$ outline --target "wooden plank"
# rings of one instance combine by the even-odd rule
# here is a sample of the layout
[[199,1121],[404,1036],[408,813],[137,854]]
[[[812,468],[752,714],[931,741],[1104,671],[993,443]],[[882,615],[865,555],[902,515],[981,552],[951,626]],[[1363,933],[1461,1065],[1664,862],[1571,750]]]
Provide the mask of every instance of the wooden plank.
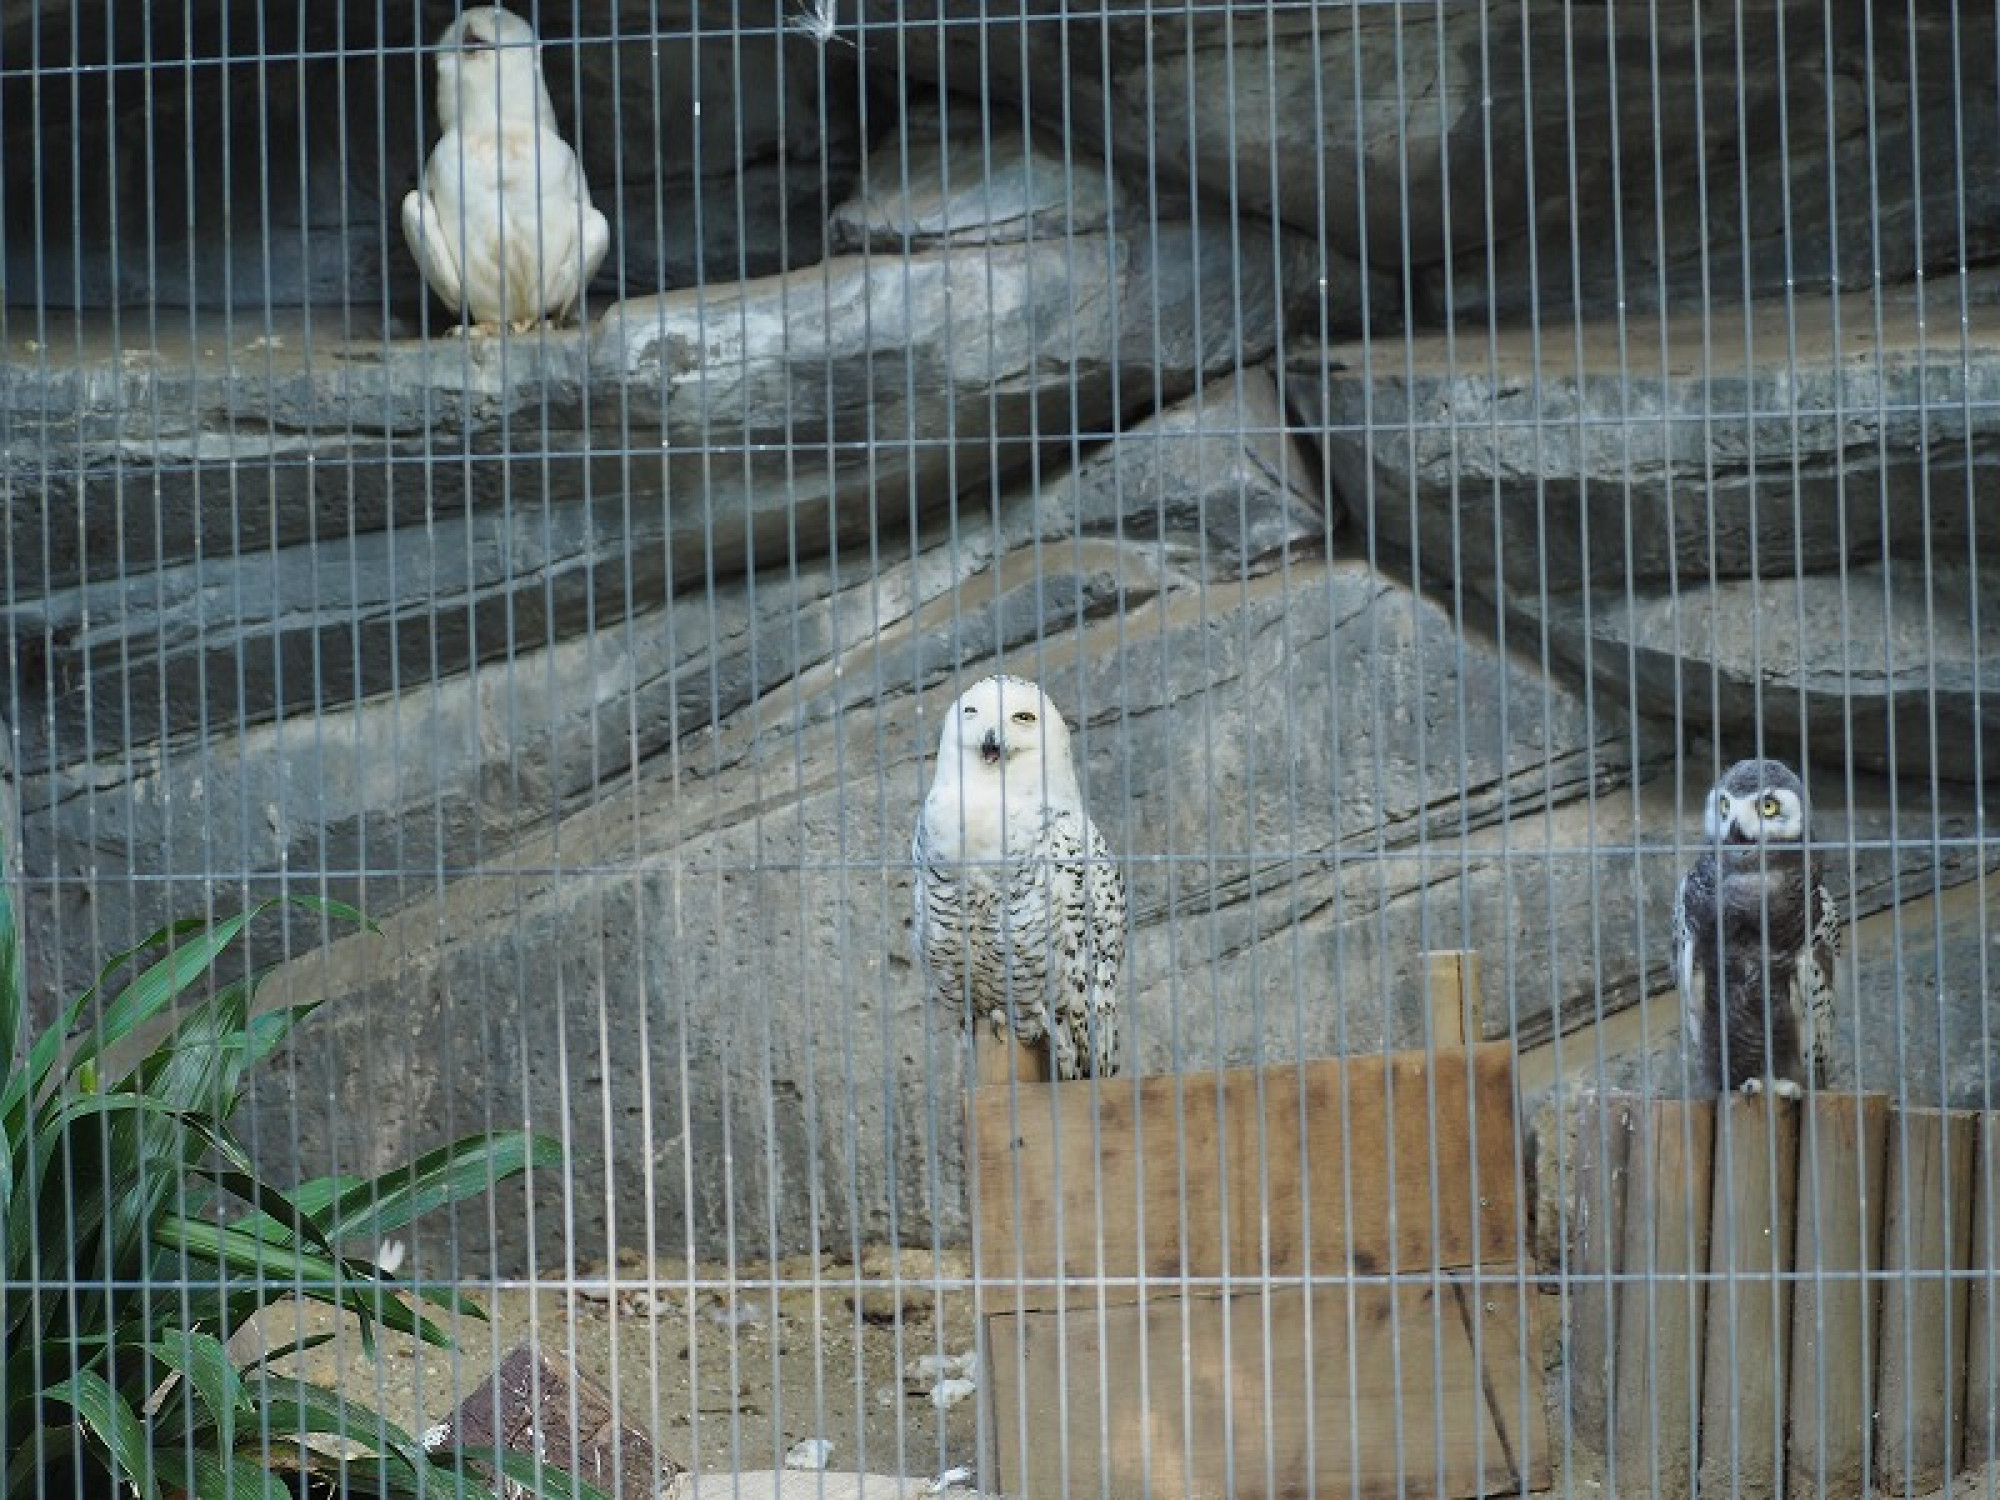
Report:
[[1536,1360],[1523,1360],[1516,1298],[1500,1296],[1480,1319],[1483,1371],[1450,1285],[1425,1284],[1276,1289],[1262,1292],[1165,1298],[1092,1312],[999,1314],[989,1317],[1001,1488],[1019,1500],[1062,1495],[1239,1497],[1322,1495],[1466,1497],[1521,1487],[1513,1445],[1493,1414],[1522,1409],[1522,1370],[1536,1377]]
[[1537,1313],[1543,1297],[1517,1265],[1481,1272],[1478,1282],[1462,1276],[1453,1281],[1469,1336],[1480,1356],[1489,1413],[1514,1470],[1528,1492],[1549,1489],[1553,1475]]
[[1948,1281],[1945,1273],[1967,1266],[1971,1245],[1972,1173],[1976,1118],[1969,1113],[1906,1109],[1892,1112],[1887,1150],[1883,1261],[1886,1274],[1878,1364],[1877,1475],[1883,1486],[1899,1490],[1932,1488],[1956,1468],[1962,1440],[1961,1416],[1968,1288],[1964,1280]]
[[1696,1422],[1699,1409],[1705,1287],[1699,1276],[1707,1267],[1711,1194],[1709,1188],[1715,1117],[1715,1101],[1651,1100],[1635,1108],[1638,1129],[1629,1149],[1626,1212],[1617,1303],[1612,1466],[1605,1486],[1620,1493],[1688,1494],[1696,1475]]
[[1882,1096],[1810,1095],[1801,1112],[1794,1262],[1796,1272],[1790,1342],[1790,1427],[1787,1456],[1788,1488],[1793,1495],[1860,1494],[1866,1489],[1874,1406],[1875,1343],[1879,1325],[1879,1284],[1864,1278],[1880,1268],[1889,1101]]
[[1478,952],[1467,950],[1432,950],[1425,953],[1427,1003],[1431,1019],[1430,1044],[1438,1052],[1463,1047],[1484,1033],[1480,1007],[1480,965]]
[[1011,1083],[1040,1084],[1050,1082],[1052,1075],[1052,1058],[1047,1045],[1025,1046],[1015,1039],[1012,1034],[998,1035],[988,1026],[982,1024],[972,1027],[975,1085],[1005,1087]]
[[1752,1499],[1780,1494],[1784,1475],[1784,1442],[1797,1175],[1798,1106],[1788,1101],[1731,1094],[1718,1102],[1712,1177],[1709,1268],[1700,1442],[1702,1492]]
[[[1006,1293],[1017,1310],[1058,1305],[1060,1277],[1083,1279],[1068,1295],[1096,1298],[1098,1278],[1330,1275],[1453,1268],[1520,1258],[1511,1047],[1494,1042],[1435,1061],[1420,1052],[1221,1072],[1046,1085],[1031,1091],[984,1086],[972,1090],[970,1144],[976,1159],[975,1239],[982,1276],[1018,1282]],[[1138,1286],[1105,1289],[1115,1300],[1138,1300]]]
[[1964,1467],[1976,1468],[2000,1458],[2000,1111],[1979,1114],[1972,1197],[1974,1208],[1972,1268],[1977,1272],[1968,1294]]
[[1566,1382],[1574,1440],[1601,1456],[1610,1452],[1613,1439],[1617,1290],[1614,1282],[1623,1248],[1628,1153],[1635,1128],[1636,1096],[1591,1092],[1568,1102],[1555,1148],[1563,1154],[1552,1164],[1565,1180],[1557,1185],[1564,1223],[1556,1243],[1561,1257],[1559,1293],[1564,1310]]

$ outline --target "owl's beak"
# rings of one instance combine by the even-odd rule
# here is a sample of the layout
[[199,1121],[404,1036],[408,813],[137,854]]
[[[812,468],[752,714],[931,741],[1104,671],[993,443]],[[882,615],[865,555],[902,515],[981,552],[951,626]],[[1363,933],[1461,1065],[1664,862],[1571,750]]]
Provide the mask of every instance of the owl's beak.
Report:
[[996,764],[1003,758],[1003,748],[998,732],[993,730],[988,730],[980,742],[980,755],[983,762],[989,765]]

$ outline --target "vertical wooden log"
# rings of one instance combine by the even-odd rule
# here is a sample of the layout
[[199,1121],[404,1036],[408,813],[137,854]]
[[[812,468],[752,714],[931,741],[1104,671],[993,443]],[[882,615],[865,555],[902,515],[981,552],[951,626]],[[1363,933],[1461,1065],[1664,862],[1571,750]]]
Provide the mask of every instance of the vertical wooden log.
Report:
[[1807,1100],[1801,1116],[1790,1373],[1789,1489],[1793,1495],[1860,1495],[1867,1487],[1875,1391],[1875,1357],[1879,1318],[1879,1284],[1866,1278],[1880,1268],[1888,1114],[1886,1098],[1816,1094]]
[[1972,1267],[1976,1274],[1969,1289],[1967,1328],[1967,1387],[1965,1401],[1965,1468],[1975,1468],[2000,1458],[2000,1111],[1979,1114],[1972,1198],[1974,1210]]
[[[1010,1034],[996,1035],[988,1025],[974,1024],[971,1087],[1049,1082],[1052,1076],[1052,1060],[1048,1046],[1023,1046]],[[1001,1432],[1001,1411],[994,1406],[992,1394],[998,1383],[995,1366],[996,1324],[1004,1321],[1011,1327],[1015,1315],[983,1311],[978,1319],[980,1358],[979,1398],[984,1408],[984,1430],[977,1452],[978,1484],[983,1493],[997,1490],[1001,1479],[1000,1448],[1013,1434]],[[977,1205],[980,1188],[976,1178],[979,1153],[973,1123],[972,1094],[966,1095],[966,1135],[969,1173],[975,1174],[967,1187],[974,1197],[973,1230],[973,1269],[976,1282],[1002,1274],[997,1268],[1006,1263],[1011,1244],[988,1245],[983,1242]],[[983,1294],[975,1293],[975,1305],[983,1309],[989,1306]]]
[[1631,1145],[1616,1322],[1613,1462],[1606,1488],[1621,1494],[1686,1495],[1697,1476],[1697,1419],[1699,1414],[1704,1292],[1700,1276],[1708,1262],[1715,1102],[1654,1100],[1638,1107],[1639,1130]]
[[1475,951],[1435,950],[1425,953],[1427,1003],[1431,1017],[1431,1033],[1434,1049],[1463,1048],[1483,1038],[1479,1001],[1480,987],[1479,954]]
[[1740,1496],[1747,1500],[1778,1495],[1783,1477],[1783,1442],[1796,1182],[1798,1106],[1776,1098],[1730,1095],[1718,1103],[1708,1264],[1712,1278],[1707,1299],[1700,1444],[1702,1492]]
[[1617,1276],[1623,1249],[1628,1156],[1640,1102],[1633,1095],[1592,1093],[1570,1102],[1564,1113],[1558,1150],[1567,1181],[1561,1192],[1566,1231],[1561,1240],[1566,1278],[1561,1287],[1565,1321],[1565,1372],[1574,1440],[1602,1457],[1612,1450],[1617,1338]]
[[1898,1490],[1935,1488],[1956,1466],[1960,1451],[1967,1301],[1967,1281],[1947,1278],[1969,1262],[1973,1216],[1971,1191],[1976,1117],[1969,1113],[1906,1109],[1892,1114],[1887,1151],[1882,1332],[1879,1351],[1877,1476],[1884,1487]]

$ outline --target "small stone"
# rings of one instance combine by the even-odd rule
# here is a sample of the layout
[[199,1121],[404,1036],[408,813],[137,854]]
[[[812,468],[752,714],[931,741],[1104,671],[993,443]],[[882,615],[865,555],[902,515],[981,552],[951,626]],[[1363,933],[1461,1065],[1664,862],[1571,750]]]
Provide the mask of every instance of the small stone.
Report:
[[819,1438],[807,1438],[795,1443],[787,1452],[784,1459],[784,1467],[791,1470],[820,1471],[827,1467],[835,1446],[829,1441]]
[[929,1392],[931,1403],[940,1410],[949,1410],[977,1391],[975,1381],[953,1376],[942,1381]]

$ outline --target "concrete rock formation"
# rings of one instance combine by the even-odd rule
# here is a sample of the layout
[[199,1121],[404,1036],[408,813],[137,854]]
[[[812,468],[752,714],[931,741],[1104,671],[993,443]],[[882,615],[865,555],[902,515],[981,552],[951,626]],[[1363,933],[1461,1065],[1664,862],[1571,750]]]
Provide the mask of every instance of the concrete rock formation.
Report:
[[496,1264],[653,1225],[665,1237],[960,1234],[958,1057],[907,963],[907,846],[937,708],[989,670],[1032,675],[1070,712],[1092,814],[1130,863],[1129,1064],[1150,1071],[1421,1044],[1421,950],[1473,946],[1486,955],[1481,1031],[1517,1039],[1541,1083],[1604,1059],[1614,1082],[1672,1052],[1663,914],[1715,769],[1757,749],[1808,762],[1832,890],[1866,929],[1854,971],[1898,990],[1909,1017],[1847,1005],[1850,1070],[1935,1103],[1984,1103],[1981,924],[1959,910],[1997,859],[1979,802],[2000,761],[1992,468],[2000,448],[2000,275],[1956,269],[2000,247],[2000,136],[1951,127],[1960,102],[1995,97],[1993,15],[1865,16],[1791,0],[1643,18],[1584,4],[1554,19],[1477,3],[1158,16],[1130,0],[1009,0],[969,27],[921,4],[856,3],[824,46],[776,24],[718,37],[712,7],[630,3],[541,17],[550,92],[616,235],[583,327],[477,342],[417,338],[422,287],[384,210],[415,180],[422,54],[453,8],[322,7],[243,57],[256,6],[72,38],[70,5],[0,0],[0,52],[175,65],[86,71],[40,118],[26,89],[0,100],[11,140],[39,129],[50,175],[6,191],[1,380],[1,794],[24,884],[32,984],[44,1005],[168,915],[287,884],[357,900],[386,926],[288,964],[271,995],[336,999],[259,1080],[251,1127],[275,1170],[381,1165],[470,1122],[523,1118],[565,1136],[576,1170],[501,1224]]

